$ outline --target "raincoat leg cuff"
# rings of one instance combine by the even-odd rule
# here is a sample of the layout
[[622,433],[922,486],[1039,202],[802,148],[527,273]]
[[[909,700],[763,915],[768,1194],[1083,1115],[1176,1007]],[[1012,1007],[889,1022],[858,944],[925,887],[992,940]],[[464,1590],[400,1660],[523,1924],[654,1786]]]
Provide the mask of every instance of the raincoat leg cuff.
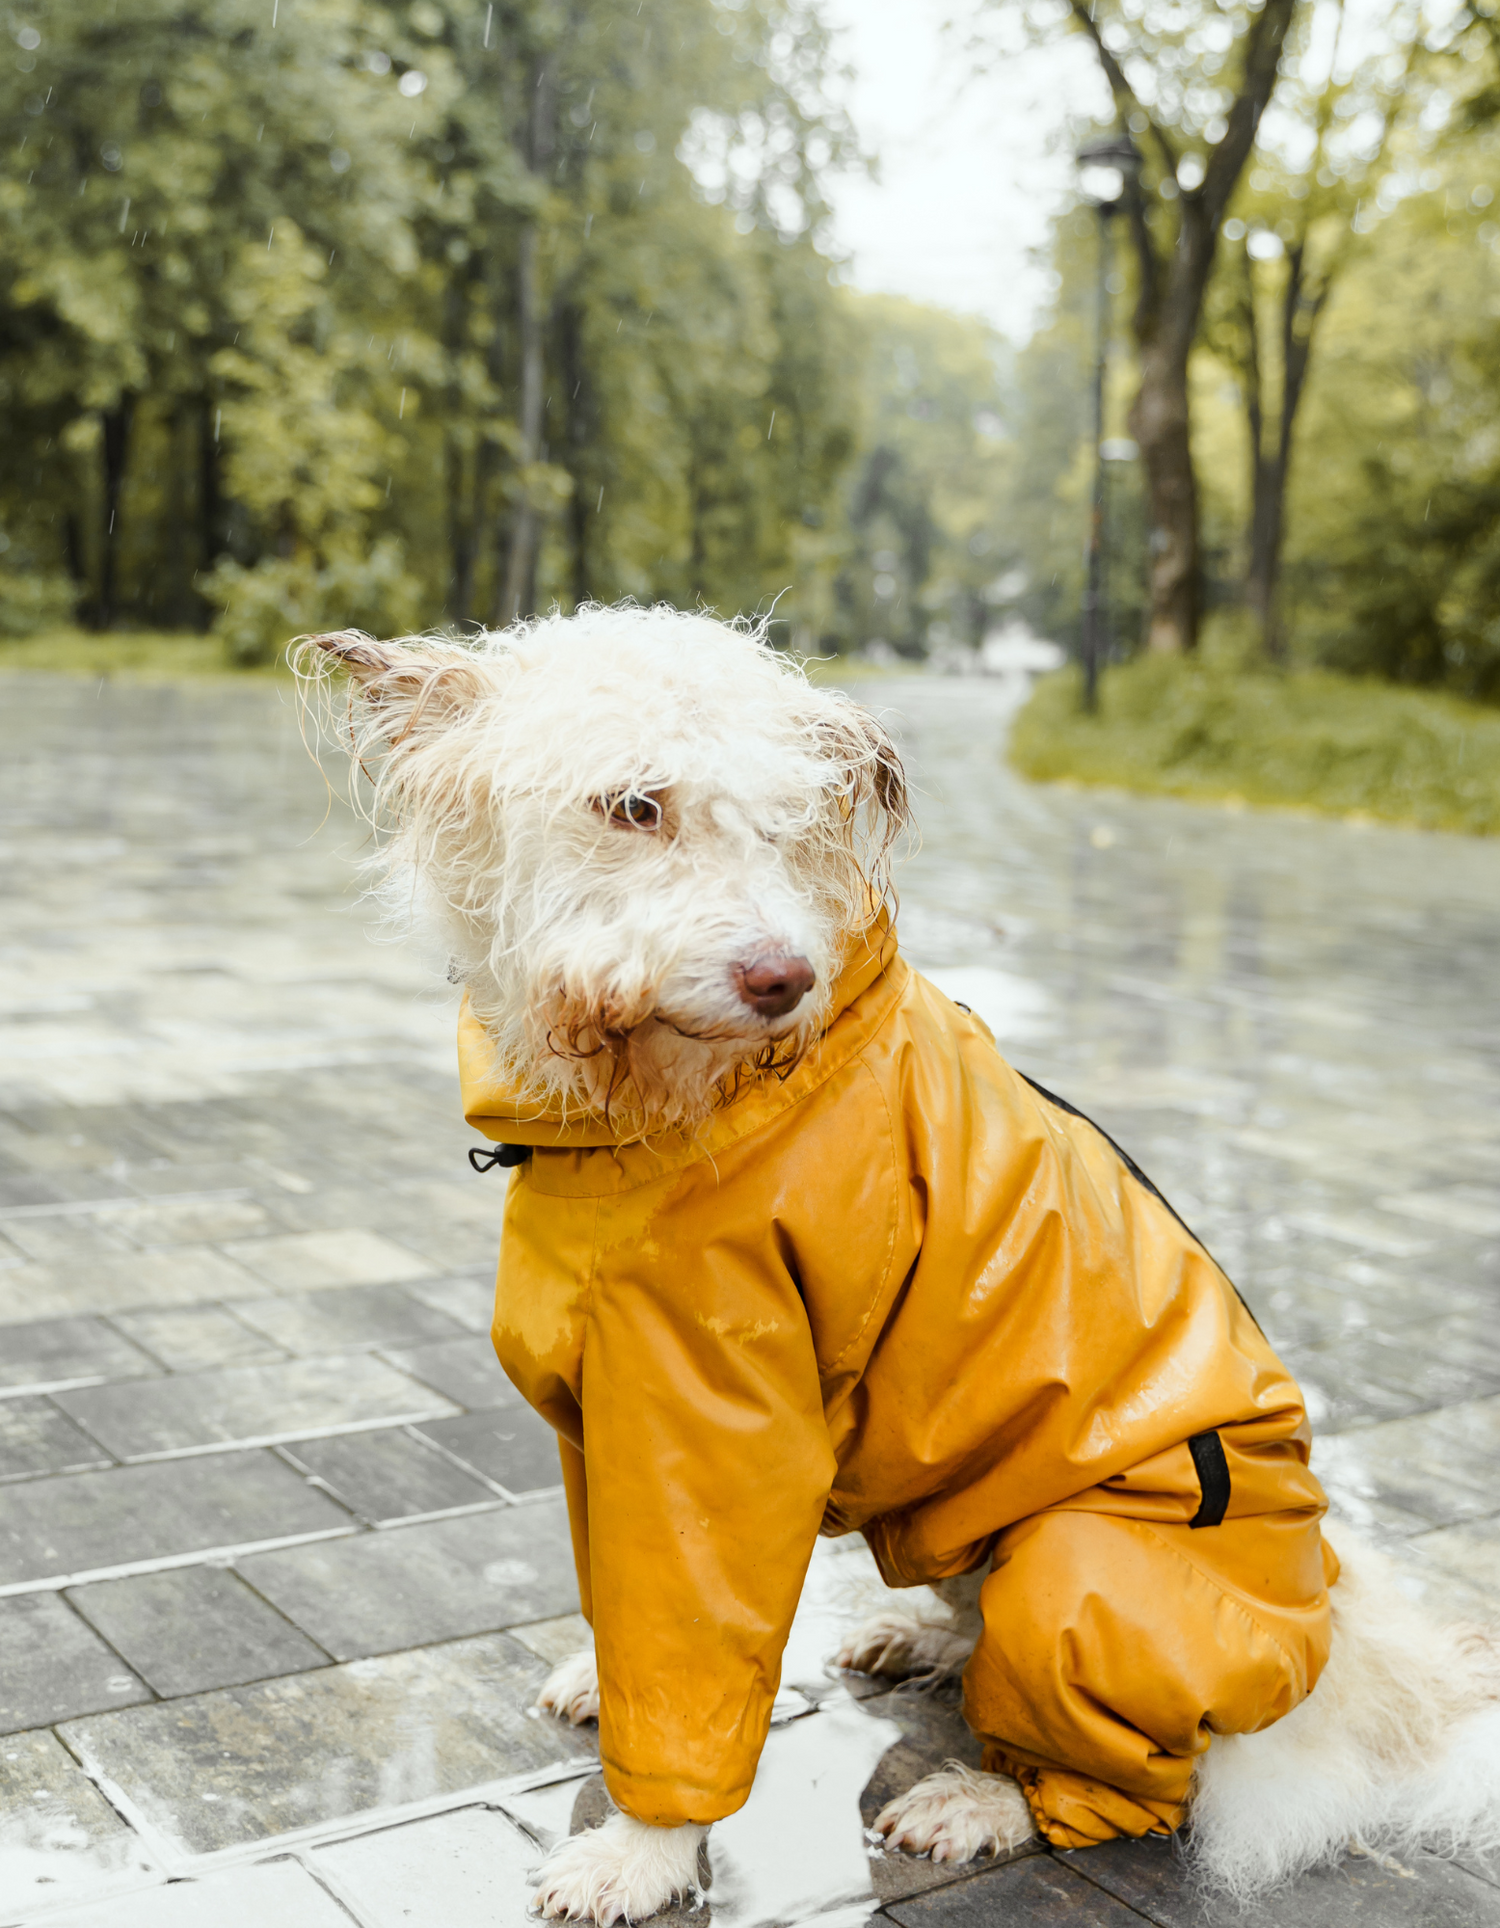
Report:
[[986,1771],[1009,1774],[1018,1782],[1040,1834],[1056,1849],[1086,1848],[1115,1838],[1171,1834],[1182,1824],[1186,1805],[1134,1797],[1111,1785],[1070,1770],[1031,1766],[1012,1759],[999,1744],[991,1743],[985,1746],[983,1764]]

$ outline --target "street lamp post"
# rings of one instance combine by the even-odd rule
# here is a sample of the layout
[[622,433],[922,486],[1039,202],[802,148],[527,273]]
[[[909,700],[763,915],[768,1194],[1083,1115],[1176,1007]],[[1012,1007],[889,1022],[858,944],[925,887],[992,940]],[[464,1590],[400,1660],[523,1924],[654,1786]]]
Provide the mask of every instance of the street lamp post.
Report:
[[1107,639],[1103,586],[1105,542],[1105,469],[1103,456],[1105,391],[1111,312],[1109,284],[1112,250],[1111,221],[1138,179],[1142,159],[1127,134],[1091,143],[1077,152],[1082,189],[1099,217],[1097,284],[1097,338],[1093,390],[1094,478],[1086,544],[1081,643],[1083,675],[1083,709],[1091,713],[1097,709],[1099,670]]

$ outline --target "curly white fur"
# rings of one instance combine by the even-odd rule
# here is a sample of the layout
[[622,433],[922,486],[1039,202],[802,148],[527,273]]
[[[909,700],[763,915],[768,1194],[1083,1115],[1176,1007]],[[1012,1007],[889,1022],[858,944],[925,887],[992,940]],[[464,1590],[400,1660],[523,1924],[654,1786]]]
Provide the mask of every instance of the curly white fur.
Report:
[[655,1827],[618,1812],[598,1827],[558,1843],[538,1870],[539,1884],[532,1903],[544,1917],[593,1921],[605,1928],[618,1921],[639,1922],[697,1888],[699,1849],[706,1830],[700,1826]]
[[[352,631],[306,639],[297,662],[311,684],[343,664],[358,690],[341,737],[375,787],[368,812],[385,833],[376,863],[388,905],[435,929],[496,1051],[497,1071],[526,1096],[579,1111],[606,1107],[624,1138],[700,1119],[732,1089],[737,1071],[788,1064],[818,1036],[844,950],[889,886],[885,856],[906,809],[900,761],[880,724],[841,693],[817,688],[758,633],[666,608],[589,608],[461,643],[428,637],[381,644]],[[817,982],[785,1017],[758,1016],[738,993],[734,971],[750,959],[779,953],[807,959]]]
[[596,1654],[590,1647],[568,1657],[554,1667],[539,1691],[535,1705],[576,1725],[596,1719],[599,1713],[599,1698]]
[[915,1854],[929,1854],[932,1861],[967,1861],[982,1855],[1008,1852],[1030,1839],[1037,1831],[1019,1785],[1011,1777],[981,1772],[950,1760],[943,1769],[925,1777],[886,1806],[875,1819],[875,1830],[886,1836],[888,1845]]
[[1330,1534],[1344,1569],[1331,1594],[1334,1625],[1330,1660],[1312,1696],[1274,1725],[1256,1734],[1215,1737],[1197,1772],[1192,1803],[1191,1860],[1205,1880],[1242,1898],[1272,1888],[1315,1866],[1334,1862],[1349,1846],[1381,1856],[1427,1850],[1484,1854],[1500,1848],[1500,1647],[1491,1631],[1439,1624],[1405,1598],[1390,1562],[1336,1528]]

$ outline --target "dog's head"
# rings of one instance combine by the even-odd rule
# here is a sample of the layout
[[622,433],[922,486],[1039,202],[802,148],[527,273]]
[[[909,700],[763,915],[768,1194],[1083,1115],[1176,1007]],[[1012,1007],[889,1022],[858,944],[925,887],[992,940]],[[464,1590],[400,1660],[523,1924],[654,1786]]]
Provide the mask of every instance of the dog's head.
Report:
[[666,608],[588,608],[464,644],[420,638],[381,644],[353,631],[308,638],[299,657],[305,673],[343,664],[352,680],[348,738],[373,788],[388,898],[409,904],[439,935],[497,1052],[497,1070],[526,1097],[609,1113],[628,1129],[652,1130],[701,1118],[748,1071],[770,1072],[794,1062],[823,1026],[843,952],[888,892],[887,854],[906,817],[902,766],[880,723],[841,694],[818,688],[755,633]]

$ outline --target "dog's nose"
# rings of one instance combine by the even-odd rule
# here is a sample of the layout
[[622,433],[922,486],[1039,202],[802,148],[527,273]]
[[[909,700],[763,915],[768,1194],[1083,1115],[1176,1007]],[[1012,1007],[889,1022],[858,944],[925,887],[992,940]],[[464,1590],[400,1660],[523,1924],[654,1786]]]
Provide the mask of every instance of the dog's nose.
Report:
[[806,958],[800,955],[777,952],[764,954],[751,962],[736,967],[737,988],[743,1001],[764,1018],[777,1018],[788,1014],[815,984],[815,972]]

